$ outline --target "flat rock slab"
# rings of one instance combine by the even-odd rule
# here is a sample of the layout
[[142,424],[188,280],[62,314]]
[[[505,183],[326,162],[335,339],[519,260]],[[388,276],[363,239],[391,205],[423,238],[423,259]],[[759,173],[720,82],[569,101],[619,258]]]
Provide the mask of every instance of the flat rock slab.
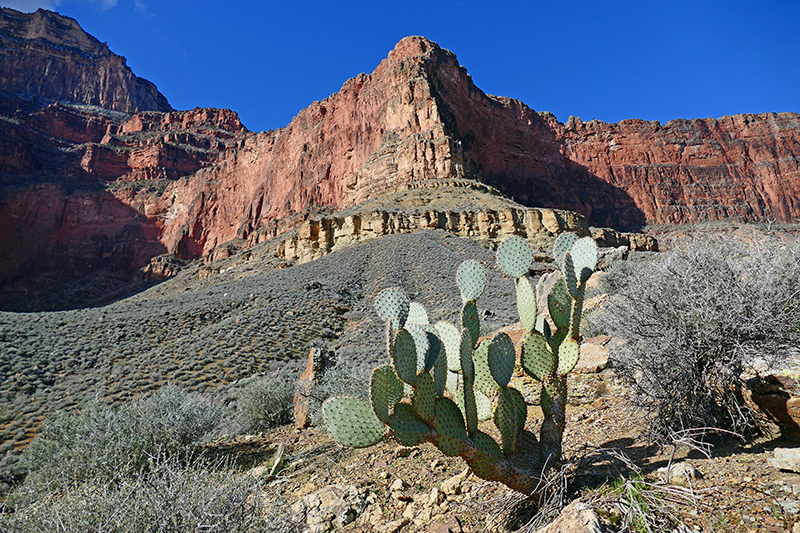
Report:
[[798,473],[800,473],[800,448],[776,448],[774,451],[774,457],[768,459],[771,466],[777,469]]

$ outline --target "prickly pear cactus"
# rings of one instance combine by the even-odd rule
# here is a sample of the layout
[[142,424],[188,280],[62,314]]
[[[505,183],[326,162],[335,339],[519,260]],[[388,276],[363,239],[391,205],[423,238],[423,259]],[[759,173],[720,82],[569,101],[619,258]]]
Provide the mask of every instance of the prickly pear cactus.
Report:
[[[376,310],[386,325],[386,343],[390,364],[375,369],[372,376],[369,401],[346,397],[332,397],[323,404],[323,416],[332,435],[341,444],[353,447],[369,447],[388,435],[407,447],[429,441],[448,456],[461,456],[480,478],[501,482],[522,493],[533,494],[542,486],[542,477],[560,462],[567,395],[567,375],[575,366],[581,353],[579,328],[586,283],[597,265],[597,246],[590,237],[579,238],[573,234],[561,234],[554,244],[554,256],[562,274],[547,294],[547,315],[537,307],[537,292],[527,275],[533,259],[533,251],[524,239],[512,235],[497,248],[496,260],[503,273],[514,279],[518,313],[525,332],[518,358],[511,340],[504,332],[481,340],[477,301],[487,285],[486,272],[478,261],[467,260],[458,268],[456,279],[462,298],[461,322],[458,326],[444,321],[431,326],[423,306],[410,300],[401,289],[394,287],[382,291],[376,299]],[[545,416],[538,437],[526,429],[527,407],[520,392],[509,384],[518,360],[525,373],[542,383],[541,407]],[[500,442],[478,428],[481,420],[492,420],[500,436]]]

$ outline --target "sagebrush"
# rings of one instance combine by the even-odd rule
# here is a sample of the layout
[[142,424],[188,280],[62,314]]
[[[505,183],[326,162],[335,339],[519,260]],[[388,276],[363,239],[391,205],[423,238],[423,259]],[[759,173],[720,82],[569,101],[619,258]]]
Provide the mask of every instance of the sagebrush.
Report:
[[691,238],[647,263],[627,264],[618,269],[613,266],[609,274],[616,291],[602,310],[591,317],[596,326],[610,334],[628,341],[611,356],[614,369],[630,387],[633,405],[648,415],[650,436],[663,440],[675,432],[693,428],[720,428],[746,434],[758,426],[752,414],[744,405],[740,395],[744,372],[762,369],[797,356],[800,327],[800,248],[796,245],[758,239],[750,242],[704,236]]

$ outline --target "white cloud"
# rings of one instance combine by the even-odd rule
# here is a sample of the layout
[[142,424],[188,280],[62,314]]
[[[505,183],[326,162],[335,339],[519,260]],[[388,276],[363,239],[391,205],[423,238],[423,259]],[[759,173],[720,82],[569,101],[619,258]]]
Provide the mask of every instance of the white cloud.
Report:
[[100,10],[104,10],[102,11],[108,10],[114,8],[117,4],[117,0],[99,0],[100,8]]
[[61,4],[61,0],[3,0],[1,6],[10,8],[24,12],[33,12],[40,8],[51,10],[54,10],[57,6]]

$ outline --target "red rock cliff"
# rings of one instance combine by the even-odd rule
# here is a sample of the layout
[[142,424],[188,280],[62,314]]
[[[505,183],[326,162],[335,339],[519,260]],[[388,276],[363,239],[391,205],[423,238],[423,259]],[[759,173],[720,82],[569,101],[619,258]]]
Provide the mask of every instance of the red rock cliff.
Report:
[[[340,92],[299,112],[286,128],[255,134],[247,132],[232,112],[224,110],[125,114],[57,103],[41,109],[29,101],[0,99],[0,112],[11,118],[0,123],[0,229],[5,236],[0,279],[14,280],[41,256],[15,252],[13,243],[24,244],[26,231],[49,244],[38,247],[42,254],[56,246],[66,258],[71,252],[99,256],[120,248],[128,230],[121,229],[106,239],[95,215],[64,218],[36,202],[44,183],[53,182],[70,201],[101,205],[112,197],[121,209],[95,208],[95,212],[108,214],[110,228],[142,227],[136,238],[148,242],[118,254],[136,267],[157,250],[193,259],[232,239],[246,239],[258,230],[260,239],[290,229],[316,208],[350,206],[415,180],[469,178],[487,182],[526,205],[574,210],[586,216],[593,225],[623,227],[647,223],[688,223],[721,219],[793,221],[800,216],[800,116],[794,113],[731,116],[718,119],[678,120],[663,124],[633,120],[610,124],[573,118],[563,125],[550,114],[536,112],[517,100],[487,95],[477,88],[453,54],[421,36],[403,39],[371,74],[362,74],[345,82]],[[59,221],[69,218],[73,227],[63,232]],[[77,238],[81,231],[98,239]]]

